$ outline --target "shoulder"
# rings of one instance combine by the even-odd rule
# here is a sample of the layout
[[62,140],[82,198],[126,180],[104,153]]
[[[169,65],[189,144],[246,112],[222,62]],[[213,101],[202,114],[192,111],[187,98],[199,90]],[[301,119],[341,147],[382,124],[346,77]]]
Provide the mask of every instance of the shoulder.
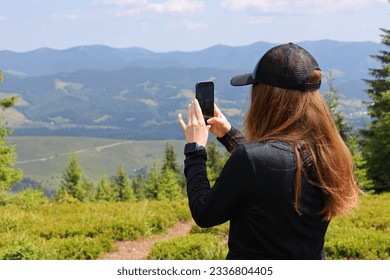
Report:
[[294,154],[294,150],[291,144],[284,142],[276,140],[269,140],[271,141],[261,142],[255,142],[242,144],[237,150],[243,152],[251,154],[258,154],[263,156],[279,154]]
[[256,143],[248,143],[240,145],[235,152],[236,154],[241,156],[245,155],[250,161],[256,164],[261,163],[268,167],[281,168],[295,168],[295,162],[296,162],[294,150],[291,144],[285,142],[274,140],[264,142]]

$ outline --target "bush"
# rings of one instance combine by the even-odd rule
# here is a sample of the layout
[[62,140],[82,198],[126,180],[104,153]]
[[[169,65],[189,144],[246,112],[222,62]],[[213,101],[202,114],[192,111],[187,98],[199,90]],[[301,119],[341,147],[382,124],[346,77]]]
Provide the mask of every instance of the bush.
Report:
[[382,259],[390,259],[390,194],[384,194],[380,195],[369,195],[362,197],[359,208],[352,213],[344,217],[339,217],[332,220],[325,238],[325,250],[327,259]]
[[9,199],[9,204],[15,205],[19,208],[27,210],[30,210],[40,205],[42,205],[49,202],[45,195],[43,191],[30,189],[26,189],[21,191]]
[[128,202],[116,202],[73,203],[69,204],[55,203],[46,203],[37,199],[30,200],[32,196],[27,199],[23,196],[14,196],[12,203],[7,199],[6,206],[0,206],[0,258],[13,259],[95,259],[105,252],[109,252],[114,249],[112,244],[114,240],[133,240],[139,237],[163,233],[169,227],[174,225],[178,220],[190,220],[190,213],[186,201],[168,202],[146,201],[134,203]]
[[26,237],[23,236],[18,239],[14,241],[13,242],[12,246],[9,246],[8,250],[3,253],[2,259],[7,260],[29,260],[42,259],[44,255],[44,251],[39,247],[35,244],[35,242]]
[[227,251],[225,246],[221,244],[220,238],[210,234],[191,234],[188,235],[157,243],[153,245],[150,253],[147,258],[150,260],[217,260],[226,258]]
[[224,238],[228,237],[229,231],[229,222],[224,223],[224,224],[208,228],[202,228],[194,224],[190,232],[191,234],[202,233],[206,233],[211,234],[215,236]]

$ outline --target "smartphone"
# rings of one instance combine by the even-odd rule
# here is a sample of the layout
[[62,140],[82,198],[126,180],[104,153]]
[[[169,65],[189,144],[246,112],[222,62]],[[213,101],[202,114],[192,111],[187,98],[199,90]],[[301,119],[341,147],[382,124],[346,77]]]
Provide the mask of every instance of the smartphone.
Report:
[[206,124],[208,119],[214,117],[214,83],[210,81],[206,81],[204,82],[200,82],[196,83],[196,98],[198,101],[200,105]]

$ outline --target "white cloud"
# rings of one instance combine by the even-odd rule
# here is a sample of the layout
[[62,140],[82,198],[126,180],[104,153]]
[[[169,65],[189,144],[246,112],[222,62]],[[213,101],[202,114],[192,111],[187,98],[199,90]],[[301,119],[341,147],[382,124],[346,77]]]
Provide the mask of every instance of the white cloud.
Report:
[[359,7],[376,3],[384,3],[388,1],[386,0],[313,0],[222,0],[220,5],[222,9],[234,11],[242,11],[250,9],[259,10],[259,11],[275,13],[312,12],[322,13]]
[[209,26],[206,23],[202,22],[196,22],[185,20],[184,19],[183,24],[187,29],[192,30],[194,30],[206,28]]
[[256,16],[252,16],[248,18],[247,21],[248,24],[265,24],[272,23],[273,21],[273,17],[269,16],[260,16],[254,17]]
[[0,15],[0,21],[4,21],[8,19],[8,18],[9,17],[5,16]]
[[148,4],[148,1],[146,0],[95,0],[94,3],[100,3],[105,5],[122,6],[143,6]]
[[58,19],[77,20],[79,17],[79,15],[75,14],[58,13],[57,13],[51,15],[51,18]]
[[112,13],[118,16],[136,16],[141,15],[146,13],[165,14],[190,14],[198,12],[201,12],[205,10],[205,4],[203,0],[167,0],[164,2],[154,2],[146,0],[134,1],[136,0],[96,0],[102,4],[117,6],[121,6],[125,8]]

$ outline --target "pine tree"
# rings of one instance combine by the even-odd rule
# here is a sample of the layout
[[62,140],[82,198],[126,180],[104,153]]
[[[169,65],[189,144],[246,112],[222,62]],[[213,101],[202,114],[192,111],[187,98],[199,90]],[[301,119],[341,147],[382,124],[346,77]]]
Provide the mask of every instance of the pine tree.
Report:
[[[363,154],[367,162],[369,176],[374,180],[375,187],[377,190],[385,188],[390,188],[390,116],[390,54],[389,50],[383,50],[377,55],[371,56],[381,63],[381,68],[375,69],[370,69],[369,72],[373,79],[366,81],[370,88],[367,92],[371,100],[371,104],[368,110],[372,120],[367,129],[361,131],[363,138]],[[390,30],[381,29],[384,34],[382,34],[382,43],[386,48],[390,48]]]
[[[5,138],[13,132],[4,126],[0,125],[0,191],[4,190],[8,190],[12,185],[20,181],[23,175],[21,170],[15,168],[16,157],[15,150],[15,146],[11,146],[6,143]],[[3,111],[13,106],[17,100],[16,96],[11,98],[5,98],[0,100],[0,107]],[[0,85],[3,79],[2,72],[0,72]]]
[[96,199],[96,191],[95,189],[92,181],[85,179],[83,179],[82,186],[83,196],[83,200],[81,201],[89,201],[87,202],[95,201]]
[[131,183],[130,179],[128,175],[123,169],[122,164],[120,164],[117,170],[116,175],[114,178],[115,184],[117,188],[117,201],[135,201],[136,199],[133,188],[131,187]]
[[115,191],[112,186],[106,175],[103,174],[101,177],[99,182],[97,186],[97,192],[96,199],[98,200],[111,201],[115,201],[116,197],[115,196]]
[[159,182],[159,173],[157,167],[157,165],[155,161],[153,161],[152,166],[150,170],[147,174],[144,186],[144,193],[146,198],[149,199],[154,200],[152,199],[157,199],[158,186]]
[[352,134],[348,136],[347,144],[349,149],[350,150],[353,157],[354,165],[354,173],[357,181],[360,188],[367,191],[371,190],[374,186],[373,182],[372,180],[368,178],[366,165],[367,163],[363,156],[361,149],[361,148],[358,142],[356,134]]
[[324,93],[323,95],[325,102],[327,105],[334,122],[344,142],[347,142],[351,129],[347,123],[340,109],[340,96],[337,89],[334,84],[335,79],[332,75],[331,71],[327,72],[326,80],[329,87],[329,91]]
[[64,169],[61,182],[59,191],[57,194],[57,200],[64,200],[64,196],[69,196],[74,198],[80,201],[83,201],[85,197],[85,192],[83,188],[83,172],[80,166],[78,158],[74,153],[69,158],[67,167]]
[[132,187],[134,190],[136,198],[139,201],[144,199],[145,197],[144,189],[144,185],[143,178],[141,173],[138,173],[134,179],[133,180]]
[[159,178],[157,185],[156,199],[160,201],[174,201],[179,199],[183,197],[182,189],[181,188],[179,184],[178,175],[172,170],[168,168],[166,170],[161,172]]
[[172,144],[168,143],[166,143],[162,168],[163,173],[166,169],[169,169],[179,174],[180,173],[179,168],[179,166],[177,162],[177,155]]
[[208,176],[211,186],[212,184],[213,186],[220,173],[222,169],[224,159],[219,149],[215,140],[210,140],[207,146],[207,157],[208,159],[206,164]]

